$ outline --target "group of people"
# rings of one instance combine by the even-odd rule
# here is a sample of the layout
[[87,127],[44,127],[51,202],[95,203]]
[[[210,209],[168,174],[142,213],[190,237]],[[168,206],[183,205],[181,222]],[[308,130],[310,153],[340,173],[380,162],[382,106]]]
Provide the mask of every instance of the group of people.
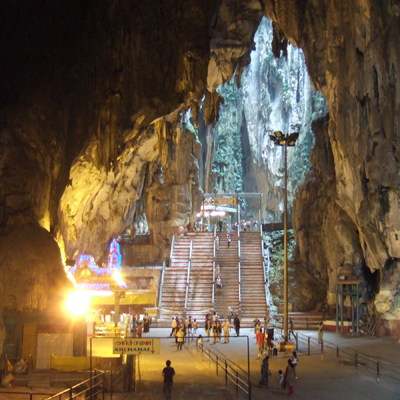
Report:
[[[288,386],[290,396],[294,396],[294,385],[297,378],[296,369],[298,362],[297,353],[293,350],[292,357],[288,360],[288,364],[284,372],[281,370],[278,371],[279,377],[279,388],[282,392]],[[272,375],[269,364],[270,356],[266,355],[264,358],[261,365],[261,379],[258,386],[262,386],[269,387],[269,376]]]
[[197,321],[190,316],[189,316],[186,321],[180,321],[178,317],[172,317],[171,325],[171,329],[170,338],[173,334],[175,337],[175,342],[177,346],[177,350],[182,350],[183,343],[187,334],[193,335],[192,334],[196,335],[197,331]]

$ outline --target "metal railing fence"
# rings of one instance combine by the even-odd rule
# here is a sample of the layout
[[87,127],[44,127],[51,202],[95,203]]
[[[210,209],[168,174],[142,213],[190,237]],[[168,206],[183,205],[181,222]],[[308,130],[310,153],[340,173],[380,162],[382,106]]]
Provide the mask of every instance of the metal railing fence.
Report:
[[70,400],[84,398],[97,399],[100,394],[103,400],[104,400],[106,383],[105,378],[105,373],[102,371],[95,371],[94,375],[91,378],[81,382],[80,383],[51,396],[46,398],[45,400],[64,400],[68,399]]
[[248,400],[251,400],[252,396],[252,389],[251,382],[248,377],[243,372],[238,370],[232,365],[230,361],[225,358],[220,354],[216,353],[202,343],[198,343],[197,338],[192,338],[190,342],[188,338],[188,345],[192,345],[196,349],[197,353],[202,355],[204,361],[205,356],[209,360],[209,364],[211,367],[211,362],[214,363],[216,370],[216,375],[218,376],[222,373],[225,379],[225,385],[227,386],[230,381],[235,387],[236,398],[238,399],[239,393],[243,393],[247,395]]
[[299,348],[299,344],[306,346],[306,351],[308,355],[315,354],[320,354],[323,360],[324,355],[335,356],[338,363],[342,362],[348,365],[353,365],[356,373],[358,372],[358,368],[362,367],[376,375],[376,379],[379,384],[381,376],[383,376],[400,381],[400,364],[396,364],[385,361],[375,359],[357,351],[348,348],[342,347],[322,339],[322,342],[318,343],[318,339],[297,332],[295,335],[296,347],[297,351]]

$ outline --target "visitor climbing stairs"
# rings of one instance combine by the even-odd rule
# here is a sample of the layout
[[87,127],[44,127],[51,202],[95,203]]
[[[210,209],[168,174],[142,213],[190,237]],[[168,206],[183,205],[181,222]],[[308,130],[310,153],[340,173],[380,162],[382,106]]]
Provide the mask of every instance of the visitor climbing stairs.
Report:
[[267,311],[265,285],[264,268],[264,262],[262,244],[262,238],[259,231],[244,231],[240,233],[240,279],[241,301],[241,316],[244,324],[249,320],[253,321],[256,317],[261,320],[265,317]]
[[186,314],[197,320],[203,322],[205,314],[211,309],[212,305],[213,275],[214,238],[212,233],[205,232],[203,233],[189,233],[188,236],[193,238],[192,259],[191,263],[187,305],[186,310],[187,310]]
[[237,232],[233,231],[230,235],[232,240],[229,248],[228,249],[227,232],[217,232],[217,236],[219,237],[219,250],[217,247],[216,251],[215,266],[219,265],[222,284],[223,286],[222,290],[215,288],[215,297],[214,308],[221,319],[228,317],[228,306],[235,312],[239,312],[239,268],[238,245],[238,239]]

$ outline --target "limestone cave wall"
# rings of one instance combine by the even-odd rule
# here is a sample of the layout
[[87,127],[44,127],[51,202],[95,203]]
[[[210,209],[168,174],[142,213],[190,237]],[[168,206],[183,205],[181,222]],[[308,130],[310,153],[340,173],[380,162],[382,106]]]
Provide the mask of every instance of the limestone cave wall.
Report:
[[[333,1],[322,4],[316,1],[300,2],[270,1],[264,3],[264,11],[274,22],[274,47],[277,52],[284,48],[286,39],[303,49],[310,76],[315,88],[320,89],[327,99],[330,114],[327,128],[317,134],[325,136],[327,153],[331,147],[333,163],[328,163],[326,158],[318,157],[314,169],[325,177],[331,176],[329,183],[315,189],[315,207],[305,208],[311,193],[310,182],[306,183],[295,204],[295,233],[299,240],[300,257],[317,271],[320,265],[326,262],[329,276],[328,303],[333,304],[333,282],[337,274],[337,268],[348,263],[356,268],[357,277],[361,278],[363,266],[370,272],[379,271],[378,282],[386,282],[385,287],[375,298],[375,308],[387,320],[398,319],[400,310],[396,304],[399,282],[393,278],[389,286],[385,275],[396,275],[400,246],[398,238],[399,224],[399,149],[398,145],[399,99],[398,63],[400,54],[396,42],[399,36],[399,2],[359,1],[349,2]],[[310,237],[318,235],[317,246],[312,246],[313,241],[303,241],[305,235]]]

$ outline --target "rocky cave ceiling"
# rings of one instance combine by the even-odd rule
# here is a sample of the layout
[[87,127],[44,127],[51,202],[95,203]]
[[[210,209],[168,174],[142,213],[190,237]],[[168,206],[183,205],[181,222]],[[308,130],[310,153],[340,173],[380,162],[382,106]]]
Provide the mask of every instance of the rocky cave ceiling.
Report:
[[[49,271],[62,269],[62,261],[49,263],[47,256],[60,259],[60,250],[54,244],[53,236],[68,258],[83,250],[100,257],[108,240],[130,225],[143,207],[160,248],[168,243],[168,236],[175,225],[189,221],[190,210],[199,206],[198,161],[199,145],[192,133],[179,126],[179,111],[191,108],[195,121],[204,95],[206,123],[213,123],[218,116],[219,96],[215,91],[218,85],[232,78],[237,79],[250,60],[254,34],[263,14],[274,22],[273,48],[276,56],[285,51],[287,41],[303,49],[312,85],[326,96],[330,117],[315,124],[316,146],[311,157],[312,171],[296,198],[293,215],[297,246],[296,262],[325,287],[327,279],[339,265],[351,264],[358,269],[380,270],[383,284],[375,300],[378,311],[400,319],[398,308],[394,308],[396,291],[399,283],[397,261],[400,257],[399,146],[398,142],[400,89],[398,78],[400,25],[400,2],[371,0],[262,0],[192,0],[136,1],[120,0],[24,1],[4,0],[0,6],[0,255],[0,266],[3,277],[18,270],[31,274],[44,287],[50,282]],[[44,309],[49,296],[41,296],[28,285],[9,285],[1,278],[0,295],[10,300],[9,307]],[[20,290],[25,291],[24,304],[15,306]],[[10,243],[21,251],[10,252]],[[35,237],[34,247],[44,251],[31,251]]]

